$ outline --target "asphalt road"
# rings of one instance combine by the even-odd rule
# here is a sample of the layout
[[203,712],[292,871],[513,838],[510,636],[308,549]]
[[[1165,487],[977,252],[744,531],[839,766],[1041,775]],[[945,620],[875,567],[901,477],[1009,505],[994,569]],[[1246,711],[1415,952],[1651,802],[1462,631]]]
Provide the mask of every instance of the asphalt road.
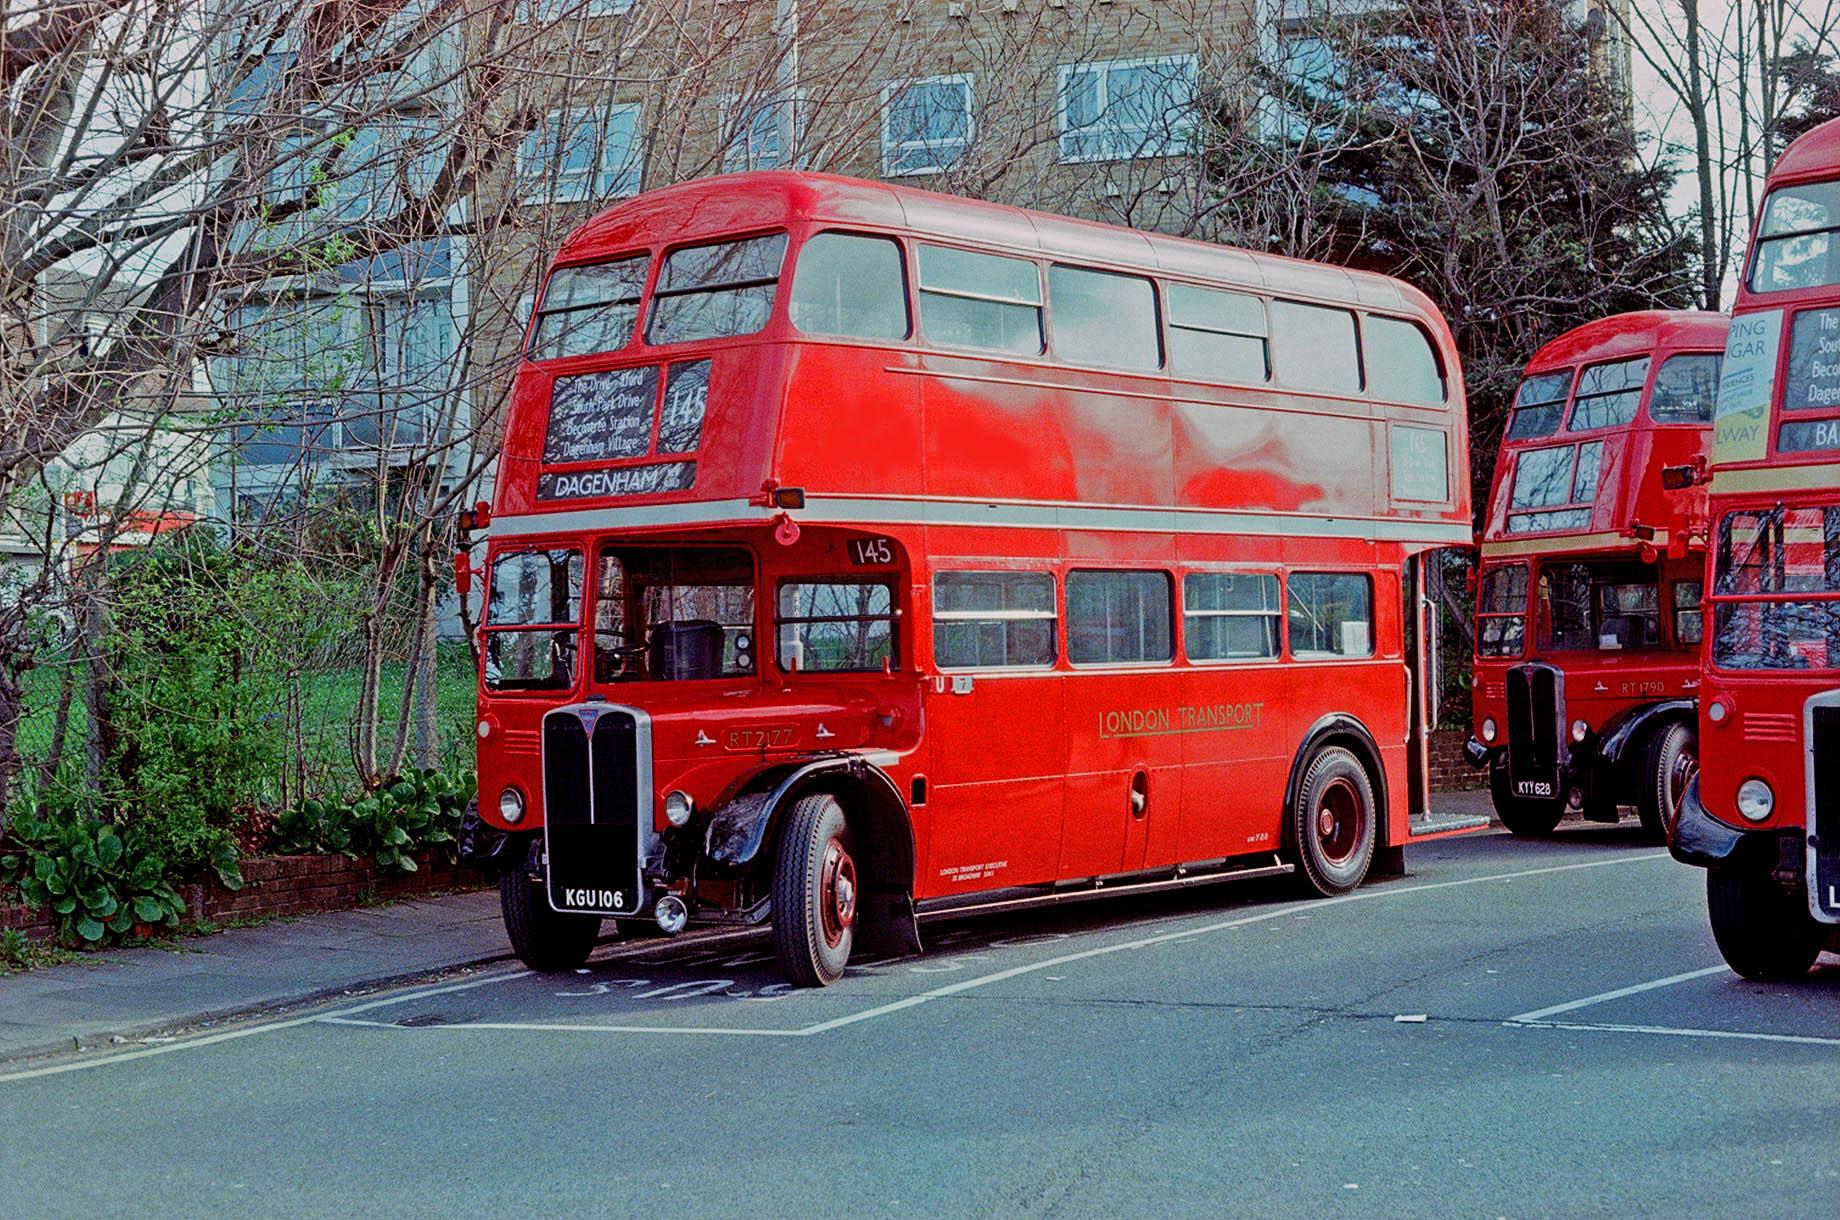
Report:
[[1582,827],[1540,844],[1491,835],[1411,848],[1411,873],[1334,901],[1299,901],[1271,883],[933,926],[926,958],[865,963],[825,992],[793,992],[778,983],[759,937],[609,947],[581,974],[541,977],[506,969],[89,1059],[0,1072],[0,1211],[9,1216],[96,1215],[1202,1215],[1833,1215],[1840,1211],[1840,958],[1795,987],[1747,984],[1722,969],[1705,924],[1703,879],[1625,829]]

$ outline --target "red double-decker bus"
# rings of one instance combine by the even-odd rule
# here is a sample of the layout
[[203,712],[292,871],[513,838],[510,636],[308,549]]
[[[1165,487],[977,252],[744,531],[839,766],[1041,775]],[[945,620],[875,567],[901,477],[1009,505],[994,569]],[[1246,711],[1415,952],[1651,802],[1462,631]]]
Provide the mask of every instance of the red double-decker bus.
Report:
[[1706,529],[1704,487],[1664,486],[1664,470],[1704,467],[1728,319],[1713,313],[1647,311],[1609,317],[1578,327],[1541,348],[1525,369],[1505,431],[1483,532],[1475,637],[1472,763],[1489,768],[1493,804],[1506,828],[1523,836],[1550,833],[1569,808],[1595,821],[1616,822],[1624,806],[1634,806],[1644,827],[1658,837],[1696,766],[1696,710]]
[[511,943],[533,968],[568,968],[586,957],[603,920],[767,922],[786,973],[804,985],[837,979],[855,943],[918,948],[917,914],[1294,872],[1324,895],[1359,885],[1375,860],[1396,869],[1413,834],[1446,831],[1429,816],[1424,753],[1435,652],[1424,632],[1419,573],[1426,552],[1470,540],[1462,382],[1446,324],[1423,295],[1384,278],[880,184],[788,172],[711,179],[648,193],[597,216],[567,240],[548,275],[526,340],[492,504],[478,723],[482,813],[466,837],[506,864],[500,889]]
[[1718,398],[1708,500],[1714,528],[1699,718],[1704,760],[1670,837],[1675,857],[1707,869],[1711,928],[1726,962],[1747,978],[1788,978],[1805,974],[1824,945],[1840,950],[1840,122],[1830,122],[1802,136],[1785,151],[1770,175],[1734,311]]

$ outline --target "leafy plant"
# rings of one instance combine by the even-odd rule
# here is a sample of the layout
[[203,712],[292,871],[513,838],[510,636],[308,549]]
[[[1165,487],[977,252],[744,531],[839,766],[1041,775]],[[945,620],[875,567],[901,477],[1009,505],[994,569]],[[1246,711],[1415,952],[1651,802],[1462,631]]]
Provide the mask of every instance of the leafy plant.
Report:
[[137,924],[175,927],[185,910],[184,903],[168,878],[166,860],[149,850],[148,837],[133,827],[121,832],[111,824],[80,819],[52,822],[29,812],[18,817],[7,833],[20,851],[0,858],[0,877],[15,884],[30,906],[50,909],[62,939],[93,946],[129,933]]
[[282,813],[276,821],[276,849],[285,852],[338,852],[354,858],[368,854],[384,872],[416,872],[419,867],[413,855],[421,848],[450,845],[456,841],[461,814],[477,786],[471,771],[449,776],[435,770],[410,770],[397,780],[363,796],[342,803],[305,799]]

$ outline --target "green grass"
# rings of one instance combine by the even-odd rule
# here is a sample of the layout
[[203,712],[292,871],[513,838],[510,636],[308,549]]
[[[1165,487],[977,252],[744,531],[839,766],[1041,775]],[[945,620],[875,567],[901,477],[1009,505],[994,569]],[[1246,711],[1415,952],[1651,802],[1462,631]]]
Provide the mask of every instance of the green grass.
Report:
[[[324,796],[350,792],[356,789],[357,773],[351,757],[361,673],[354,667],[302,674],[300,681],[299,740],[284,751],[291,771],[297,757],[308,776],[309,789]],[[444,643],[437,648],[436,765],[444,770],[472,769],[475,762],[474,734],[475,684],[470,652],[463,643]],[[66,758],[81,756],[87,720],[83,702],[83,666],[79,663],[52,659],[26,674],[26,712],[19,731],[20,754],[30,763],[44,759],[51,746],[60,691],[67,669],[74,684],[65,746]],[[387,662],[382,669],[379,706],[380,761],[388,762],[388,739],[394,732],[406,667],[402,662]],[[279,708],[268,722],[279,736],[289,733]]]

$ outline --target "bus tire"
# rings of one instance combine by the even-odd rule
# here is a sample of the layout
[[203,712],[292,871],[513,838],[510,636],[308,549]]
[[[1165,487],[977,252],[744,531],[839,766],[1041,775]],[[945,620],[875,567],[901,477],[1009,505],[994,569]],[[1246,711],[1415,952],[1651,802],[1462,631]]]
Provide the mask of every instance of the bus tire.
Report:
[[1493,807],[1504,827],[1518,837],[1543,837],[1553,832],[1564,813],[1564,803],[1558,799],[1542,800],[1518,797],[1509,792],[1506,766],[1495,764],[1490,767],[1490,785]]
[[599,937],[601,920],[599,916],[557,913],[549,905],[541,882],[533,881],[525,868],[506,868],[499,880],[501,907],[507,937],[516,956],[532,970],[546,974],[574,969],[587,960]]
[[796,986],[826,986],[841,978],[852,950],[857,910],[857,876],[851,832],[842,806],[832,794],[820,792],[799,798],[787,816],[779,836],[772,883],[771,930],[776,953],[786,977]]
[[1326,746],[1316,752],[1305,769],[1291,811],[1289,830],[1300,877],[1309,890],[1323,896],[1335,896],[1353,890],[1365,878],[1373,858],[1376,838],[1377,808],[1372,781],[1357,756],[1342,746]]
[[1708,912],[1714,937],[1722,956],[1735,973],[1749,980],[1792,981],[1807,974],[1821,950],[1825,935],[1806,908],[1799,895],[1787,892],[1767,873],[1756,870],[1714,868],[1707,871]]
[[1688,783],[1698,769],[1696,731],[1684,721],[1673,721],[1662,726],[1653,734],[1646,751],[1642,781],[1637,787],[1637,812],[1644,831],[1655,840],[1664,842]]

